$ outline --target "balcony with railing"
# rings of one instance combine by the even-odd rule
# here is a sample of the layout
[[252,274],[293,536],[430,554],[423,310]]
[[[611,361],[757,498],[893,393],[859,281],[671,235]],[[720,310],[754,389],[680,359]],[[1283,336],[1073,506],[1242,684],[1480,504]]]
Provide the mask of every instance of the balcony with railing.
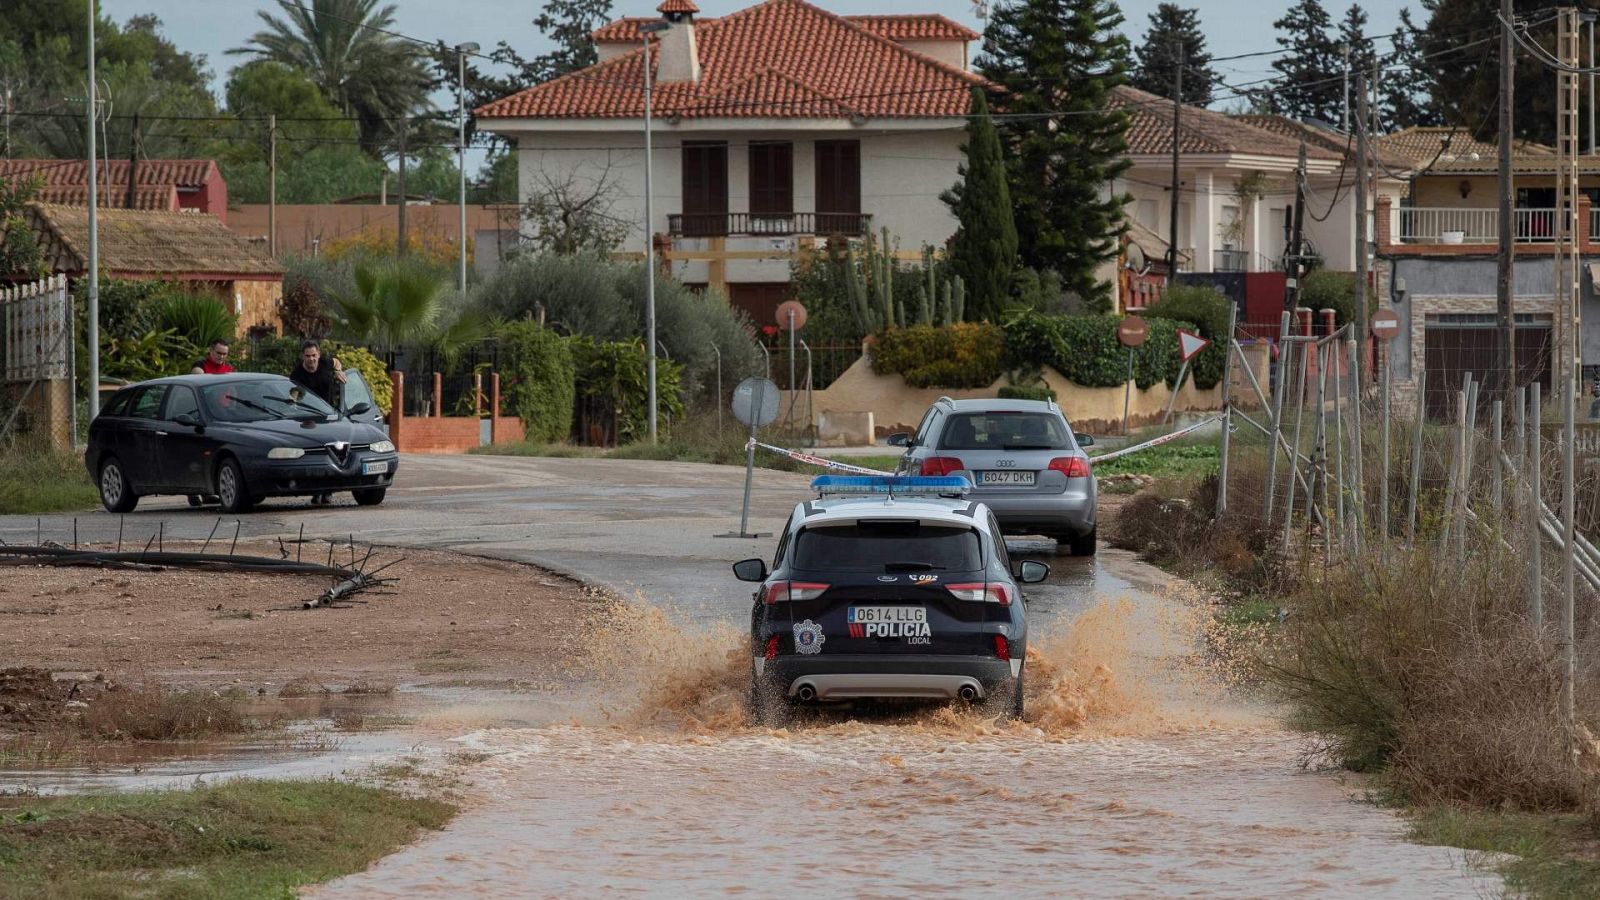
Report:
[[[1401,207],[1391,209],[1391,240],[1398,244],[1480,245],[1497,243],[1499,239],[1499,222],[1497,209]],[[1557,230],[1557,210],[1552,208],[1521,208],[1513,210],[1513,239],[1517,244],[1554,243]],[[1596,223],[1595,210],[1589,210],[1589,234],[1594,233]]]
[[737,212],[704,214],[669,214],[668,231],[673,237],[754,237],[807,235],[856,237],[866,235],[871,229],[871,215],[858,213],[798,212],[781,214]]
[[1281,270],[1281,260],[1253,250],[1237,249],[1214,249],[1212,272],[1223,273],[1270,272]]

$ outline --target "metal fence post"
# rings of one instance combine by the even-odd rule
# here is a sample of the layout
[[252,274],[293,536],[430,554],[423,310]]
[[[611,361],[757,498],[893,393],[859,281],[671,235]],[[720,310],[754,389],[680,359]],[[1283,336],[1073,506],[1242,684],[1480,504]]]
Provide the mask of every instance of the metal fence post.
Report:
[[1493,479],[1492,484],[1492,507],[1495,520],[1494,529],[1497,536],[1501,530],[1504,512],[1503,499],[1503,483],[1505,474],[1501,459],[1501,454],[1504,442],[1503,427],[1503,402],[1497,398],[1492,405],[1492,416],[1491,429],[1493,446],[1491,450]]
[[[1271,432],[1269,443],[1268,469],[1264,496],[1263,519],[1268,521],[1272,520],[1277,474],[1278,446],[1281,440],[1282,411],[1287,381],[1292,370],[1291,365],[1294,344],[1288,341],[1291,314],[1287,310],[1281,314],[1279,341],[1277,345],[1278,355],[1277,377],[1273,386],[1273,398]],[[1291,483],[1296,469],[1296,462],[1290,459]]]
[[1426,418],[1426,369],[1420,369],[1417,378],[1417,400],[1415,404],[1411,464],[1411,474],[1408,487],[1407,514],[1407,542],[1414,550],[1416,545],[1417,508],[1422,469],[1422,457],[1424,442],[1424,429]]
[[1234,354],[1234,336],[1237,314],[1237,305],[1230,303],[1230,318],[1227,332],[1224,336],[1223,349],[1225,360],[1223,373],[1221,402],[1223,409],[1222,429],[1220,439],[1219,479],[1215,515],[1219,519],[1226,513],[1227,500],[1230,441],[1232,427],[1231,388]]
[[1535,382],[1530,385],[1529,422],[1529,506],[1528,510],[1531,618],[1536,637],[1542,640],[1543,631],[1542,576],[1542,552],[1540,526],[1542,497],[1542,407],[1541,385]]

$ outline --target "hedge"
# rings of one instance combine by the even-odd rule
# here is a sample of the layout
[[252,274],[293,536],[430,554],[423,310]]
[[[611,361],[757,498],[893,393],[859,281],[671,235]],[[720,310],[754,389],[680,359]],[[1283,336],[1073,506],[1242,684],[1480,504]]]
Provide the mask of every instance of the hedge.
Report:
[[997,326],[987,323],[961,323],[946,326],[922,325],[886,330],[878,335],[872,355],[873,370],[879,374],[900,374],[912,387],[963,388],[985,388],[1003,374],[1007,335]]
[[[1088,387],[1115,387],[1124,384],[1128,375],[1128,349],[1118,342],[1117,333],[1120,317],[1110,314],[1066,316],[1048,316],[1027,311],[1006,326],[1005,337],[1008,368],[1048,364],[1074,383]],[[1147,341],[1133,351],[1133,377],[1139,388],[1146,389],[1160,382],[1173,383],[1180,365],[1176,332],[1178,328],[1195,329],[1192,323],[1147,317]]]
[[1213,342],[1196,357],[1191,367],[1196,387],[1207,390],[1221,381],[1225,360],[1226,336],[1229,324],[1232,300],[1209,286],[1179,284],[1170,286],[1164,296],[1146,311],[1146,316],[1195,323],[1200,335]]
[[576,392],[576,371],[572,349],[567,341],[532,320],[522,320],[508,324],[500,331],[498,341],[498,364],[502,377],[502,406],[516,414],[522,421],[526,439],[533,442],[549,443],[565,441],[571,432]]

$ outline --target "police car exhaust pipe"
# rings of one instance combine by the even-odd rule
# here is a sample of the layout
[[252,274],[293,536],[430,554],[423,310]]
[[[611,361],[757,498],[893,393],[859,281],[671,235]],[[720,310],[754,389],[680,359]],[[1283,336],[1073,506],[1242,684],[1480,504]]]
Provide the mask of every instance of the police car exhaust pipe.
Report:
[[797,696],[799,700],[807,702],[814,700],[816,696],[815,688],[809,684],[800,686],[797,692]]
[[973,686],[969,684],[962,686],[959,690],[959,695],[962,700],[970,702],[975,701],[978,697],[978,690]]

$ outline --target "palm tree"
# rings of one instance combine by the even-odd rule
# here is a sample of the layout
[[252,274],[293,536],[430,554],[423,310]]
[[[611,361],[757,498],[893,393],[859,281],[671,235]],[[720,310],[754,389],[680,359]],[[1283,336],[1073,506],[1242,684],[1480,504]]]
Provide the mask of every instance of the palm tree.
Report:
[[414,261],[384,261],[362,260],[353,270],[353,292],[334,298],[340,334],[345,338],[375,347],[381,355],[407,345],[428,345],[449,359],[467,345],[484,339],[490,330],[489,323],[480,316],[468,313],[451,314],[460,305],[449,302],[456,295],[447,291],[443,280],[424,264]]
[[357,119],[363,146],[370,152],[377,152],[392,131],[387,121],[432,107],[427,97],[429,80],[426,70],[427,47],[386,32],[394,30],[395,5],[378,6],[378,0],[277,0],[283,17],[262,10],[256,13],[268,27],[252,36],[246,46],[227,51],[231,54],[251,54],[304,70],[334,104]]

